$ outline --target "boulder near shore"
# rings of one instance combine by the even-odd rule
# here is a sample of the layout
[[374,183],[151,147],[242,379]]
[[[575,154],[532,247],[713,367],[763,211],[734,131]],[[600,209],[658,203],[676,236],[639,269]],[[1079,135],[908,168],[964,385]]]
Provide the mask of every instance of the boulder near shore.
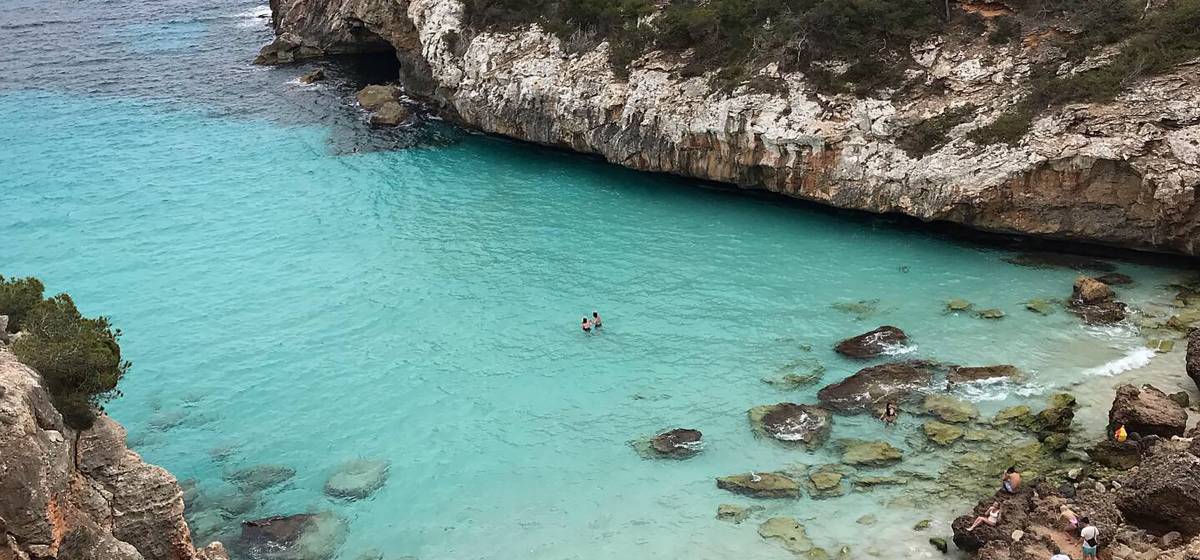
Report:
[[899,328],[892,326],[882,326],[876,329],[848,339],[843,340],[834,347],[835,351],[850,358],[865,359],[878,356],[891,349],[903,346],[908,340],[908,336]]

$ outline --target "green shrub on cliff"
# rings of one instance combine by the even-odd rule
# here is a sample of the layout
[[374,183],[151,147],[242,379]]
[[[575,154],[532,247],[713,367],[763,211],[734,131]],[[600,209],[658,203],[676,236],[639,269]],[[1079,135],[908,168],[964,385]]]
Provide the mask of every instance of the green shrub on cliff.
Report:
[[38,280],[31,278],[5,280],[0,276],[0,314],[16,314],[20,319],[20,330],[23,334],[11,345],[17,358],[40,373],[53,402],[68,426],[77,429],[90,428],[96,417],[96,410],[107,400],[118,395],[117,384],[131,364],[121,359],[118,341],[120,331],[112,328],[106,317],[86,318],[77,309],[69,295],[63,293],[43,300],[43,286]]
[[20,326],[25,316],[43,297],[44,287],[38,279],[32,277],[7,279],[0,274],[0,315],[7,315],[9,319],[7,331],[15,333],[20,330]]

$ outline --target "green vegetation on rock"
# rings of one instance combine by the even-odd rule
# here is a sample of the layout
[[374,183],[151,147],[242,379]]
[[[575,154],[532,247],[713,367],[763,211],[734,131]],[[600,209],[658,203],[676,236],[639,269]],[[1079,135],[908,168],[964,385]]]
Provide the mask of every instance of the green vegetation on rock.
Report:
[[112,327],[106,317],[89,318],[82,316],[67,293],[44,299],[42,283],[34,278],[8,279],[0,276],[0,315],[10,316],[9,330],[21,333],[12,344],[12,350],[18,359],[39,372],[55,406],[63,416],[66,424],[75,429],[90,428],[95,419],[97,409],[106,401],[118,395],[117,384],[131,364],[121,359],[119,343],[120,331]]

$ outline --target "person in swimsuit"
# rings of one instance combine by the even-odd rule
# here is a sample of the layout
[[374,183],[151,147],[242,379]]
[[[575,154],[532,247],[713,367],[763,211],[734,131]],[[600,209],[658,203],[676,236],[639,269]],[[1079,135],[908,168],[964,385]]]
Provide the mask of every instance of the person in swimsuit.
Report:
[[592,322],[594,329],[598,329],[602,327],[602,321],[597,311],[593,311],[592,316]]
[[1073,534],[1078,527],[1079,520],[1077,514],[1066,505],[1065,504],[1060,507],[1060,516],[1067,522],[1067,531]]
[[889,402],[886,405],[884,410],[879,419],[884,422],[888,427],[894,424],[898,417],[898,409],[894,403]]
[[986,516],[982,516],[976,517],[973,523],[967,530],[968,532],[972,531],[980,525],[985,524],[992,526],[997,525],[1000,519],[1001,512],[1001,508],[998,502],[994,502],[988,509]]
[[1081,538],[1083,539],[1082,546],[1083,558],[1094,558],[1097,556],[1099,530],[1092,525],[1087,517],[1084,517],[1079,520],[1084,526],[1080,533]]
[[582,327],[583,332],[587,333],[591,333],[592,329],[592,324],[586,316],[582,320],[581,329]]
[[1019,488],[1021,483],[1021,476],[1015,466],[1008,468],[1002,479],[1002,488],[1006,493],[1015,494]]

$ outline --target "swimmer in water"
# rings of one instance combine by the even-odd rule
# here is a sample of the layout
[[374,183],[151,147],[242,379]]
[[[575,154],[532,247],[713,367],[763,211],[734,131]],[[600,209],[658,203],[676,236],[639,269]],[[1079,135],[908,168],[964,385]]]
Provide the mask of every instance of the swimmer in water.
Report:
[[592,316],[592,320],[593,328],[598,329],[602,327],[602,321],[597,311],[593,311]]
[[894,403],[887,403],[884,411],[881,415],[879,419],[889,426],[894,424],[898,417],[898,409]]
[[586,316],[582,320],[581,329],[582,327],[583,332],[588,333],[592,332],[592,324]]

